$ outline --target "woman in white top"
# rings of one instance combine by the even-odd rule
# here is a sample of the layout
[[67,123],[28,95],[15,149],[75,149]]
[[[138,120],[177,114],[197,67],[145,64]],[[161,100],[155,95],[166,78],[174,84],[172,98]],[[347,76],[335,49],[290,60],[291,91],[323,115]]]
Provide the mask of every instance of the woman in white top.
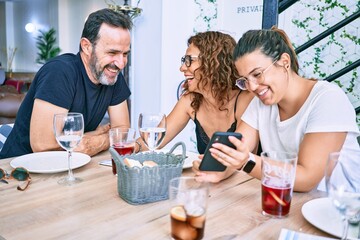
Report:
[[208,181],[217,182],[228,177],[237,170],[245,169],[251,176],[261,179],[261,157],[252,154],[260,139],[263,151],[273,150],[294,152],[298,152],[298,162],[294,190],[302,192],[310,191],[315,188],[325,190],[324,183],[324,173],[329,153],[339,151],[353,154],[344,161],[352,167],[351,178],[360,186],[360,149],[357,139],[359,133],[354,109],[346,95],[337,85],[324,81],[318,81],[311,79],[307,79],[298,75],[298,63],[296,55],[290,41],[284,31],[274,27],[270,30],[250,30],[241,37],[234,51],[235,64],[240,77],[237,81],[237,85],[242,89],[246,89],[258,96],[252,100],[242,117],[242,121],[236,130],[244,135],[241,141],[229,136],[230,141],[236,146],[237,151],[221,144],[214,144],[210,151],[217,160],[229,168],[224,172],[202,172],[198,170],[198,161],[194,165],[194,169],[199,178]]

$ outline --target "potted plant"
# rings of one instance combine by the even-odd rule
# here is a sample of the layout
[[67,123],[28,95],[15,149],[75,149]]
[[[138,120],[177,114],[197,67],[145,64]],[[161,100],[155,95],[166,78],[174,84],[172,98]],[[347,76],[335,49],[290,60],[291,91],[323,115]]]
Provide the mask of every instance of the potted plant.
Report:
[[45,31],[39,30],[40,34],[36,39],[36,45],[38,49],[37,60],[36,58],[36,63],[43,64],[47,62],[50,59],[56,56],[60,53],[61,49],[55,45],[56,41],[56,31],[53,27],[49,31]]

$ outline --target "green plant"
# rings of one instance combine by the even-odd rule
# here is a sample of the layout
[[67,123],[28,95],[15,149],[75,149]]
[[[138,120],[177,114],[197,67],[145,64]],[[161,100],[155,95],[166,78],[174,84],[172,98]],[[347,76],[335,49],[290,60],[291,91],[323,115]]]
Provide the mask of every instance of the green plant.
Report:
[[218,14],[217,5],[217,0],[194,0],[195,4],[198,5],[200,11],[198,16],[195,19],[195,24],[193,30],[194,33],[205,31],[207,31],[215,27],[217,23]]
[[49,31],[45,31],[39,30],[40,34],[36,39],[36,45],[38,49],[37,57],[36,59],[36,63],[43,64],[47,62],[50,59],[56,56],[60,53],[61,49],[55,45],[56,41],[56,30],[52,27]]

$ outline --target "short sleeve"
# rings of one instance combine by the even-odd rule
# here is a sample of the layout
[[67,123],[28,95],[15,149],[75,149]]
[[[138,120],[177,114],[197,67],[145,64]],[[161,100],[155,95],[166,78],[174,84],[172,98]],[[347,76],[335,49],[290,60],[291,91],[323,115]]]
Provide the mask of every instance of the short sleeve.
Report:
[[128,99],[131,94],[131,92],[128,86],[125,81],[125,79],[121,73],[120,73],[118,77],[118,79],[115,85],[115,91],[113,92],[113,96],[111,101],[110,106],[114,106],[121,103],[127,99]]
[[258,120],[260,104],[260,100],[256,97],[255,96],[249,104],[242,116],[241,119],[243,121],[249,125],[253,128],[258,130],[259,128],[259,122]]
[[333,84],[329,84],[329,88],[324,91],[319,92],[319,94],[315,97],[311,103],[312,107],[310,112],[306,129],[306,133],[315,132],[337,132],[341,131],[350,132],[358,132],[358,128],[356,124],[356,116],[354,108],[343,90]]
[[37,78],[37,90],[34,97],[48,102],[61,107],[68,109],[71,107],[74,97],[76,89],[76,78],[77,74],[73,70],[73,69],[66,65],[64,62],[55,60],[56,61],[51,61],[44,65],[39,72]]

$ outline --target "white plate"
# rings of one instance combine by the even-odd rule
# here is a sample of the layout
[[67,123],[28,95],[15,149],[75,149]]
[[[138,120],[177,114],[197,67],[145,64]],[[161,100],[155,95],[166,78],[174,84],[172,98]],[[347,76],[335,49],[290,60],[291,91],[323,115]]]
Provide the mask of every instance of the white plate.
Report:
[[[29,172],[34,173],[54,173],[66,171],[68,170],[67,153],[66,151],[50,151],[46,152],[42,152],[34,153],[23,155],[19,157],[14,158],[9,164],[14,168],[18,167],[22,167],[26,168]],[[72,157],[72,161],[71,168],[75,169],[85,165],[91,161],[91,157],[83,153],[73,152]]]
[[[342,222],[340,214],[337,211],[329,198],[320,198],[314,199],[306,203],[302,207],[302,213],[306,220],[316,227],[334,236],[341,238],[342,230]],[[359,231],[359,226],[355,226],[349,225],[348,238],[353,239],[359,239],[357,238]]]

